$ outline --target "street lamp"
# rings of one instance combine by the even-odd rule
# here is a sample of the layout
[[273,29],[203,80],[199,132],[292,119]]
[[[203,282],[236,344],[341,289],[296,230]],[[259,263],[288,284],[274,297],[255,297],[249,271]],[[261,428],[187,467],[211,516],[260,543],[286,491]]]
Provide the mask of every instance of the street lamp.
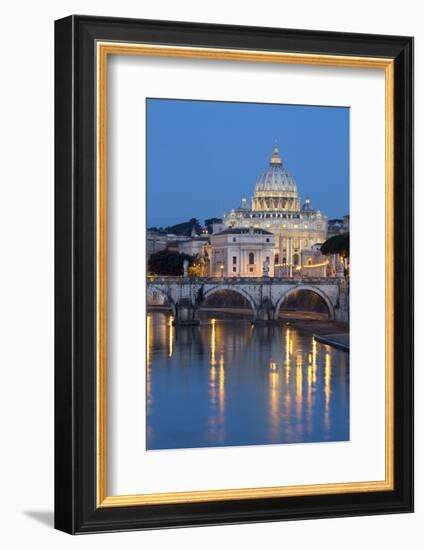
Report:
[[224,276],[224,266],[222,263],[220,266],[221,274],[221,278],[225,277]]

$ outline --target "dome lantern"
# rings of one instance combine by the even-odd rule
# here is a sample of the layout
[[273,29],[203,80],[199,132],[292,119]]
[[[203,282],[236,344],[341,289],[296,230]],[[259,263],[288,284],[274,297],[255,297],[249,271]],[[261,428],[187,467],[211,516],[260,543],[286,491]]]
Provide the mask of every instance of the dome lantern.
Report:
[[275,144],[270,162],[270,165],[282,165],[282,162],[277,144]]

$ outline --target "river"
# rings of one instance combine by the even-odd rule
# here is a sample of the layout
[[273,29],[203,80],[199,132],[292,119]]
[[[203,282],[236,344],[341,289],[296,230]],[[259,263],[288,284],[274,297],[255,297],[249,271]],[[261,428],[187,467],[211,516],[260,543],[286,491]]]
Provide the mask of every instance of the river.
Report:
[[247,445],[282,444],[349,440],[349,354],[314,341],[311,333],[303,332],[289,322],[274,327],[254,327],[245,319],[214,319],[212,313],[202,314],[200,327],[173,327],[171,314],[157,311],[147,313],[147,379],[146,396],[147,438],[147,450]]

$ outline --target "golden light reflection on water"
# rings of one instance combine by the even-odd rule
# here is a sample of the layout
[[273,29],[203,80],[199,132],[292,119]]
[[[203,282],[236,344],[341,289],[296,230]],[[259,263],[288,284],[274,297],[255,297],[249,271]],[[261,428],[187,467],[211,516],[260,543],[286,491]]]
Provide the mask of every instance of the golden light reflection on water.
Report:
[[209,388],[210,399],[209,404],[209,410],[208,431],[207,436],[208,440],[215,441],[218,443],[222,442],[224,437],[225,417],[225,376],[224,359],[222,355],[219,360],[219,368],[211,365],[210,369]]
[[221,355],[219,363],[219,408],[221,421],[223,422],[224,418],[225,406],[225,374],[224,361],[224,357],[225,356]]
[[[195,406],[203,401],[204,406],[190,411],[193,416],[207,414],[205,428],[198,438],[208,442],[207,446],[232,444],[227,441],[230,433],[235,434],[234,423],[241,423],[243,433],[248,434],[250,429],[259,430],[262,425],[262,432],[256,437],[264,443],[276,443],[321,440],[331,440],[334,418],[332,399],[336,391],[339,404],[348,402],[348,360],[327,346],[317,343],[311,336],[303,335],[294,328],[286,326],[282,328],[254,328],[241,322],[237,325],[217,319],[212,319],[198,327],[174,327],[172,315],[158,317],[147,315],[147,366],[146,375],[148,416],[152,405],[159,407],[155,399],[153,382],[158,383],[152,375],[161,364],[167,365],[166,378],[162,377],[160,383],[171,384],[173,395],[181,387],[181,395],[188,395],[187,391],[195,391],[191,400],[182,398],[175,406]],[[166,363],[160,357],[163,350]],[[340,359],[333,365],[335,355]],[[162,385],[161,393],[166,396]]]
[[210,363],[213,367],[216,363],[216,320],[212,318],[211,323],[212,328],[211,331],[211,341],[210,345],[211,353],[211,359]]
[[313,403],[312,398],[313,376],[312,372],[313,368],[310,362],[307,367],[307,430],[310,434],[312,430],[312,417]]
[[330,411],[331,389],[331,355],[328,346],[326,346],[325,358],[324,377],[324,382],[325,404],[325,411],[324,422],[327,433],[330,431]]
[[288,328],[286,329],[285,344],[285,349],[286,365],[289,366],[290,362],[290,329]]
[[[216,318],[211,320],[210,351],[209,388],[210,404],[210,412],[208,424],[208,430],[207,439],[214,440],[218,443],[222,442],[224,437],[225,415],[225,360],[222,351],[222,340],[219,340],[220,334],[222,331],[222,327],[217,328]],[[217,340],[220,341],[220,351],[217,350]],[[217,362],[217,355],[219,352],[219,359]]]
[[277,442],[280,434],[280,398],[279,377],[279,373],[277,369],[276,363],[271,361],[270,364],[269,380],[270,398],[269,403],[270,425],[271,431],[270,429],[271,442]]
[[153,334],[151,328],[151,322],[152,320],[151,315],[147,315],[146,331],[147,347],[147,365],[149,366],[151,363],[151,352],[153,345]]
[[[284,350],[285,362],[284,364],[285,368],[285,384],[286,390],[284,393],[284,418],[290,418],[291,404],[290,377],[291,373],[290,350],[290,329],[287,327],[285,331],[285,352]],[[289,424],[286,431],[289,438],[292,432],[291,424]]]
[[210,401],[213,406],[216,402],[216,369],[215,365],[211,364],[210,373]]
[[169,341],[169,351],[168,356],[172,358],[173,348],[174,328],[173,323],[174,319],[172,315],[169,318],[168,326],[169,328],[169,333],[168,337]]
[[146,362],[146,398],[147,414],[149,414],[151,404],[152,400],[152,393],[151,370],[151,351],[153,347],[153,333],[151,328],[152,320],[150,315],[147,315],[146,324],[146,339],[147,343]]
[[296,358],[296,414],[297,418],[298,434],[300,435],[302,432],[303,402],[303,363],[302,354],[298,352]]
[[286,377],[286,382],[288,386],[290,379],[290,329],[288,328],[286,329],[285,344],[285,357]]

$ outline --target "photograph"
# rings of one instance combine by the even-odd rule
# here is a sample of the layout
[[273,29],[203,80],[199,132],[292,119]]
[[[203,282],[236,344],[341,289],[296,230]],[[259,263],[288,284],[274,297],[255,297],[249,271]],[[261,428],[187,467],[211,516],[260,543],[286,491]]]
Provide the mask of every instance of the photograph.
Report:
[[[195,22],[196,13],[154,6],[163,17],[131,12],[122,16],[65,14],[55,20],[54,65],[54,302],[54,528],[69,534],[106,533],[137,536],[134,531],[206,526],[286,521],[283,541],[301,548],[329,538],[316,532],[302,545],[307,519],[311,530],[337,517],[336,543],[346,539],[346,521],[374,522],[362,516],[411,513],[414,509],[414,421],[413,153],[414,33],[417,23],[399,24],[403,16],[381,18],[381,9],[353,10],[348,20],[332,9],[308,12],[289,4],[282,10],[260,8],[250,21],[242,18],[245,11],[228,5],[220,18]],[[19,273],[26,277],[30,260],[24,251],[39,253],[39,237],[28,247],[35,229],[46,220],[34,200],[22,200],[22,186],[8,186],[19,191],[19,205],[35,220],[13,257],[27,259]],[[380,524],[384,539],[398,547],[404,545],[406,519]],[[40,393],[33,384],[23,384],[21,369],[7,369],[18,373],[21,386],[34,392],[34,410],[39,410]],[[43,205],[52,205],[31,177],[24,179]],[[226,528],[221,545],[241,544],[237,526],[232,541]],[[29,357],[30,372],[47,388],[53,379],[43,380]],[[39,65],[19,63],[26,80]],[[357,548],[364,530],[354,529],[349,541]],[[26,163],[12,162],[10,182]],[[51,107],[48,94],[29,105]],[[48,140],[32,140],[40,156]],[[37,128],[47,129],[43,110]],[[194,547],[205,546],[204,530]],[[52,311],[43,303],[36,312]],[[21,325],[21,308],[13,301]],[[50,465],[44,458],[38,470]],[[263,529],[254,546],[263,541]]]
[[350,441],[349,303],[350,271],[349,236],[349,134],[350,110],[348,106],[299,105],[182,99],[146,98],[146,317],[146,451],[237,446],[299,444]]

